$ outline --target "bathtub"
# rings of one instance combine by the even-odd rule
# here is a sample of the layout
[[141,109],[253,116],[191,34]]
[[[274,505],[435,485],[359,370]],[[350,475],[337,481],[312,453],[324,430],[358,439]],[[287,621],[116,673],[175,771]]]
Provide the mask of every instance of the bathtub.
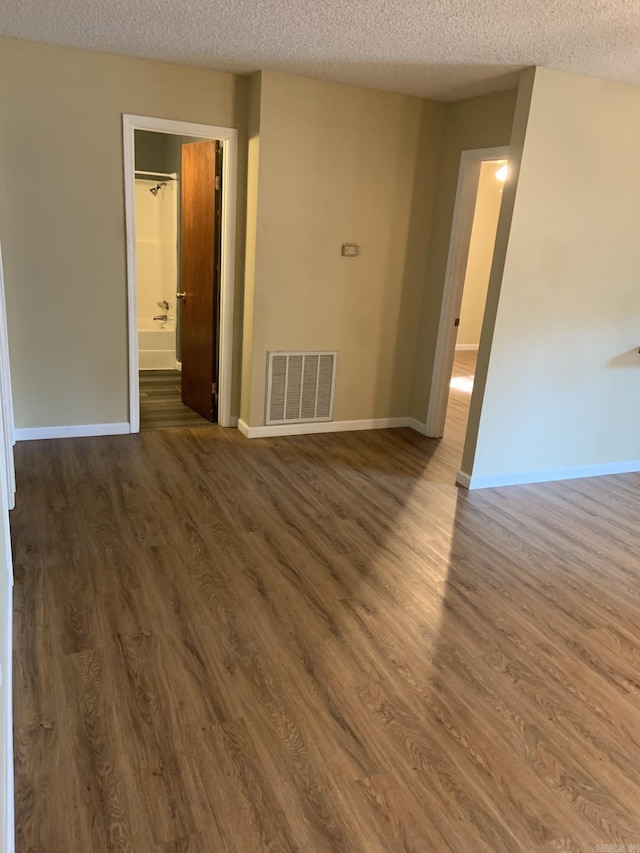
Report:
[[138,327],[139,370],[156,370],[179,369],[180,365],[176,361],[176,328],[174,318],[164,323],[164,329],[159,321],[147,320],[140,321]]

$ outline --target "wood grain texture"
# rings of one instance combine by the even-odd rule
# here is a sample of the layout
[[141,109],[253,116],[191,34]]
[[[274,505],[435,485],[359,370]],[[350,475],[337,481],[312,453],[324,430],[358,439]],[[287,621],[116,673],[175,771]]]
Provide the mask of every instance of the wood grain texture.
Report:
[[140,429],[143,431],[151,429],[183,428],[187,427],[194,428],[210,427],[212,423],[181,402],[181,373],[176,370],[139,371],[140,419]]
[[12,516],[15,551],[15,720],[18,853],[192,853],[273,851],[592,851],[597,844],[640,844],[640,574],[637,517],[638,474],[468,493],[455,487],[468,394],[452,392],[445,438],[434,442],[405,429],[247,441],[235,430],[166,430],[128,436],[22,443],[16,448],[19,503]]

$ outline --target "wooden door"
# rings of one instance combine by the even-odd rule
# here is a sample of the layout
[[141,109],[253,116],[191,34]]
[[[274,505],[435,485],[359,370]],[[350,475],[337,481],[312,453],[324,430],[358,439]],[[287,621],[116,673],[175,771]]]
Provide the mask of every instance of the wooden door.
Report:
[[217,413],[218,325],[220,247],[220,183],[221,151],[219,142],[212,140],[182,145],[181,202],[181,267],[180,290],[183,295],[181,330],[182,376],[182,402],[209,420],[215,420]]

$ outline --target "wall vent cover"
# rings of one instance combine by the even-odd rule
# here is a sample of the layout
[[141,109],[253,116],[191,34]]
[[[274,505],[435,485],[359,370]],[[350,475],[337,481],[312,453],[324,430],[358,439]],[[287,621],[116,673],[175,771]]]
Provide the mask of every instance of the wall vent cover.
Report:
[[337,352],[268,352],[266,424],[277,424],[331,421],[333,417],[333,409]]

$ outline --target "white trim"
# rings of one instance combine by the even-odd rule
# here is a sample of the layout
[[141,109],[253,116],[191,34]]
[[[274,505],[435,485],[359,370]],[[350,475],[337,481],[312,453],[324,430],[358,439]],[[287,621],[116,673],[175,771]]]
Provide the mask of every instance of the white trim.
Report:
[[407,426],[424,436],[427,436],[426,424],[423,423],[414,418],[408,418]]
[[218,395],[218,424],[228,428],[231,424],[233,333],[235,285],[236,207],[237,197],[237,164],[238,130],[227,129],[228,138],[220,137],[223,144],[223,174],[221,238],[221,281],[219,346]]
[[273,426],[250,427],[242,419],[232,418],[241,433],[249,438],[255,438],[307,434],[394,428],[406,427],[410,428],[426,437],[426,425],[411,417],[397,417],[381,419],[303,423]]
[[[13,701],[13,670],[12,665],[13,653],[13,584],[11,579],[7,591],[7,608],[5,616],[7,629],[5,641],[7,650],[3,668],[3,674],[7,704],[5,711],[6,718],[5,743],[6,776],[5,783],[5,836],[3,850],[7,853],[15,853],[15,808],[14,775],[13,713],[12,709]],[[8,567],[12,577],[13,570],[10,562]],[[11,553],[7,559],[11,560]]]
[[[13,569],[10,525],[6,491],[3,487],[0,491],[0,525],[2,525],[2,538],[4,545],[4,553],[0,562],[0,585],[6,597],[5,627],[6,632],[0,643],[0,664],[5,705],[0,715],[3,719],[5,728],[0,734],[4,741],[3,748],[0,753],[4,758],[4,768],[5,776],[1,779],[3,804],[2,810],[4,819],[0,839],[3,845],[2,850],[11,853],[15,850],[14,781],[13,722],[12,704],[13,698],[12,660],[13,640]],[[0,434],[3,442],[8,441],[4,423],[4,412],[0,412]],[[3,452],[0,456],[0,477],[6,477],[6,457]]]
[[234,428],[238,428],[239,424],[239,420],[238,416],[231,416],[230,420],[229,427]]
[[15,431],[17,441],[64,438],[98,436],[117,435],[130,433],[130,426],[128,422],[117,423],[91,424],[28,428],[20,428]]
[[454,322],[460,311],[477,194],[481,163],[490,160],[508,159],[509,147],[496,147],[462,151],[459,172],[441,308],[426,422],[427,435],[431,437],[441,437],[444,431],[447,404],[457,330]]
[[248,438],[258,438],[312,434],[394,428],[411,426],[414,419],[407,417],[397,417],[393,418],[367,419],[360,420],[302,423],[252,427],[248,426],[241,418],[238,422],[238,427],[242,434]]
[[479,344],[458,344],[456,343],[455,347],[455,351],[478,351],[479,347]]
[[464,488],[470,489],[471,477],[463,471],[459,471],[456,476],[455,480],[456,484]]
[[543,470],[495,475],[469,475],[461,471],[456,475],[456,482],[460,485],[471,490],[514,485],[549,482],[581,478],[640,472],[640,460],[633,460],[613,463],[577,466],[566,468]]
[[140,427],[138,332],[136,264],[135,219],[135,126],[125,114],[123,120],[123,142],[126,252],[128,322],[129,403],[129,415],[130,431],[136,433]]
[[0,405],[2,413],[3,439],[5,458],[5,483],[8,509],[12,509],[15,504],[16,481],[13,448],[15,441],[15,433],[10,364],[5,293],[4,284],[2,254],[0,246]]
[[137,309],[134,188],[135,184],[135,129],[220,140],[223,150],[223,174],[221,238],[221,276],[218,396],[218,421],[221,426],[231,426],[231,407],[235,271],[238,135],[237,129],[133,115],[123,114],[123,137],[128,307],[129,399],[130,432],[135,433],[140,430]]

